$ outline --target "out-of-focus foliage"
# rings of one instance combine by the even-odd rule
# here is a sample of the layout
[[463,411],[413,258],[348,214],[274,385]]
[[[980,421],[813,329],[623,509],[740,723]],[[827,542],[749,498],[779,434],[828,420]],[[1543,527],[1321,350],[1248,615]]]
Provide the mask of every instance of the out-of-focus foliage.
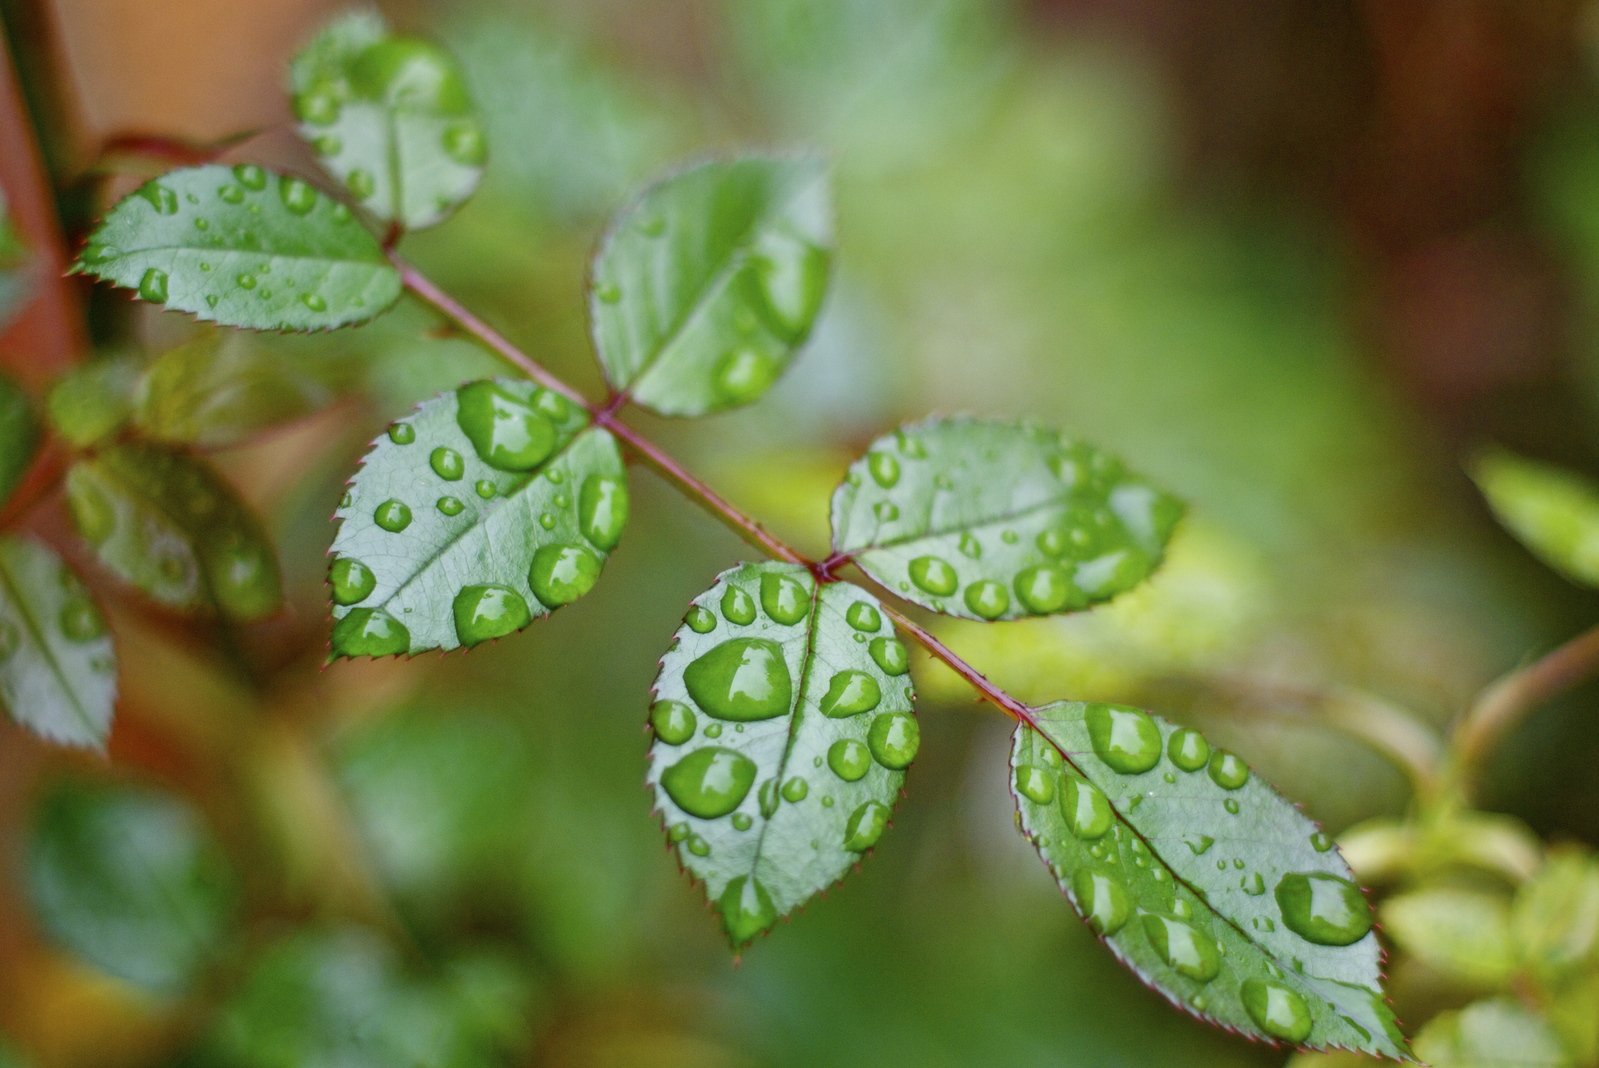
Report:
[[1501,522],[1532,551],[1556,570],[1585,585],[1599,585],[1599,487],[1574,473],[1502,452],[1489,452],[1479,458],[1473,468],[1473,476]]
[[30,282],[26,268],[27,260],[26,249],[10,220],[3,190],[0,192],[0,330],[5,327],[28,293]]
[[33,451],[38,439],[38,424],[28,397],[7,377],[0,375],[0,504],[4,503],[23,476],[33,456]]

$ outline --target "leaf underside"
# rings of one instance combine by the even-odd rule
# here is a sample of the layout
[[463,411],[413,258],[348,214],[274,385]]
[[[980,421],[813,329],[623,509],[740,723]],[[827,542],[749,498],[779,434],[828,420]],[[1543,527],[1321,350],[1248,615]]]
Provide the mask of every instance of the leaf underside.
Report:
[[281,578],[274,550],[259,521],[210,466],[185,452],[157,444],[129,442],[104,448],[76,462],[66,475],[67,497],[77,530],[107,567],[160,603],[185,611],[213,609],[236,620],[256,619],[276,611],[281,601]]
[[781,374],[810,333],[823,302],[830,274],[831,222],[825,168],[819,159],[801,158],[752,158],[703,164],[673,176],[652,187],[613,223],[593,263],[590,306],[592,338],[609,384],[643,406],[668,415],[698,415],[747,404],[762,395]]
[[851,555],[869,575],[911,601],[944,614],[979,620],[1005,620],[1077,610],[1109,599],[1140,584],[1158,564],[1183,508],[1176,499],[1130,472],[1111,456],[1035,425],[964,418],[938,418],[910,425],[878,439],[851,468],[833,496],[831,510],[834,550]]
[[62,744],[101,748],[109,731],[116,691],[116,673],[113,647],[100,613],[75,575],[49,548],[31,539],[0,536],[0,701],[18,723],[41,737]]
[[483,172],[485,144],[482,126],[455,61],[443,49],[417,38],[392,36],[380,16],[362,11],[335,21],[297,56],[291,68],[290,83],[300,132],[323,164],[369,212],[380,219],[418,229],[441,221],[474,192]]
[[341,523],[332,547],[333,655],[386,655],[469,646],[509,634],[589,591],[618,540],[629,510],[624,468],[616,442],[606,430],[590,426],[586,412],[566,399],[523,380],[478,381],[427,401],[376,440],[335,515]]
[[683,867],[703,884],[735,948],[749,941],[845,875],[882,834],[919,741],[904,648],[872,595],[845,582],[819,586],[806,568],[787,563],[743,564],[724,573],[693,605],[665,655],[655,681],[649,778],[663,825]]
[[268,330],[323,330],[368,320],[386,309],[400,295],[400,278],[378,243],[346,207],[300,180],[246,164],[235,167],[209,165],[172,171],[149,182],[117,204],[96,229],[74,269],[137,292],[142,299],[229,326]]
[[1023,830],[1073,904],[1122,962],[1173,1004],[1216,1025],[1263,1040],[1310,1048],[1343,1048],[1407,1059],[1410,1052],[1380,989],[1380,953],[1367,904],[1331,840],[1231,753],[1210,747],[1200,736],[1132,708],[1064,702],[1035,710],[1041,733],[1020,724],[1012,745],[1013,789]]

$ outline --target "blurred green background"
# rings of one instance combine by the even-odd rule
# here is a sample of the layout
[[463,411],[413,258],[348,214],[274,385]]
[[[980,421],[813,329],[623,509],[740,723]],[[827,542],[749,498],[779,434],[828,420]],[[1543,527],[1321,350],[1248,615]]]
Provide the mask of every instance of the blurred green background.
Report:
[[[809,553],[825,554],[827,496],[851,457],[881,430],[931,411],[1034,417],[1114,450],[1192,504],[1169,564],[1148,587],[1108,609],[1060,621],[940,627],[945,639],[1023,697],[1140,701],[1233,747],[1332,830],[1407,808],[1405,778],[1281,692],[1341,685],[1380,695],[1444,726],[1488,680],[1593,622],[1599,602],[1540,566],[1494,525],[1461,468],[1487,442],[1595,473],[1599,460],[1599,7],[1574,0],[1231,0],[1195,5],[1176,0],[441,0],[380,5],[395,23],[452,48],[488,117],[491,160],[484,186],[452,223],[407,241],[410,257],[559,374],[596,391],[583,314],[584,266],[605,221],[642,181],[685,159],[744,146],[819,146],[833,157],[840,270],[818,337],[777,390],[753,409],[696,423],[636,420],[709,481]],[[282,553],[291,607],[280,619],[217,639],[107,593],[125,668],[109,761],[52,752],[7,725],[0,734],[0,1028],[38,1065],[1249,1065],[1285,1058],[1188,1021],[1120,969],[1077,919],[1012,823],[1005,762],[1010,724],[930,663],[917,664],[924,743],[892,832],[857,873],[731,965],[716,923],[668,855],[643,792],[645,692],[687,601],[749,550],[642,471],[624,544],[594,594],[526,634],[467,655],[324,669],[327,518],[368,439],[421,398],[497,368],[407,307],[369,327],[324,338],[251,339],[340,401],[287,430],[216,457],[268,516]],[[264,127],[231,155],[305,169],[279,88],[286,58],[332,5],[7,0],[0,8],[73,233],[104,206],[103,189],[82,179],[107,137],[132,130],[196,138]],[[42,805],[86,841],[134,836],[73,817],[73,800],[112,780],[185,800],[220,837],[230,871],[171,931],[117,927],[118,903],[56,902],[108,912],[103,941],[178,940],[219,961],[212,984],[187,999],[109,977],[53,947],[21,895],[28,826]],[[1496,756],[1484,807],[1521,816],[1546,838],[1599,842],[1599,738],[1591,686],[1539,712]],[[191,335],[191,326],[85,290],[98,343],[160,350]]]

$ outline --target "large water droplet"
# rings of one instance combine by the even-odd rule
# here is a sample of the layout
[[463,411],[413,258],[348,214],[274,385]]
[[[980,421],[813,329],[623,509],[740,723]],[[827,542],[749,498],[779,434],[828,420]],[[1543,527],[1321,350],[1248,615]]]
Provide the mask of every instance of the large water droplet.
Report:
[[762,576],[760,588],[761,605],[769,618],[782,625],[793,625],[805,618],[810,608],[810,597],[804,586],[790,576],[772,573],[767,573]]
[[895,677],[904,675],[908,670],[908,654],[906,648],[896,637],[880,637],[872,640],[868,648],[873,661],[887,674]]
[[1009,594],[1003,586],[991,580],[980,580],[967,585],[964,594],[964,600],[968,609],[983,619],[995,619],[1004,614],[1009,607]]
[[1075,591],[1070,579],[1064,570],[1051,564],[1026,568],[1017,574],[1014,585],[1018,600],[1031,613],[1041,615],[1059,612],[1073,602]]
[[1102,791],[1084,779],[1068,774],[1065,779],[1063,789],[1060,794],[1060,809],[1068,827],[1077,838],[1090,841],[1103,837],[1110,829],[1113,823],[1113,813],[1108,800]]
[[477,381],[457,389],[457,423],[485,463],[502,470],[525,471],[533,469],[550,456],[557,444],[557,429],[529,404],[490,381]]
[[1085,719],[1092,746],[1097,756],[1110,768],[1125,775],[1147,772],[1159,762],[1162,748],[1162,740],[1159,729],[1149,715],[1138,709],[1094,703],[1086,708]]
[[867,457],[867,467],[874,481],[883,488],[891,488],[897,484],[901,473],[898,459],[889,452],[868,452]]
[[584,481],[579,493],[578,515],[580,531],[589,542],[603,551],[610,551],[616,547],[628,518],[630,505],[627,489],[621,480],[607,476],[589,475]]
[[740,587],[729,584],[725,590],[721,600],[722,615],[730,622],[736,625],[747,625],[753,622],[756,616],[756,607],[754,599]]
[[1198,982],[1210,982],[1220,971],[1220,951],[1214,939],[1181,920],[1156,914],[1145,914],[1142,919],[1144,931],[1151,945],[1165,962],[1181,975]]
[[827,756],[827,764],[837,776],[847,782],[857,782],[866,775],[871,765],[871,756],[866,746],[855,739],[840,739],[830,746]]
[[1053,801],[1056,793],[1056,775],[1046,769],[1033,765],[1018,765],[1014,772],[1016,790],[1036,804],[1046,805]]
[[660,781],[668,796],[684,811],[703,819],[717,818],[728,814],[738,807],[753,784],[757,769],[753,761],[736,751],[716,746],[708,746],[692,752],[664,771]]
[[696,633],[705,634],[715,629],[717,622],[715,614],[699,605],[694,605],[689,608],[684,617],[685,624]]
[[1285,874],[1278,882],[1274,892],[1284,923],[1292,931],[1311,942],[1323,945],[1340,946],[1350,945],[1364,937],[1372,926],[1371,913],[1359,889],[1350,881],[1329,873],[1296,873]]
[[1250,772],[1247,763],[1226,749],[1215,749],[1209,760],[1209,776],[1218,785],[1227,790],[1235,790],[1241,788],[1248,781]]
[[168,298],[168,274],[159,268],[151,267],[144,272],[139,283],[138,291],[141,298],[148,302],[164,304]]
[[454,598],[453,610],[456,633],[462,645],[469,647],[485,641],[505,636],[527,625],[532,620],[526,600],[507,586],[487,584],[464,587]]
[[868,745],[873,756],[880,764],[892,770],[903,770],[912,762],[919,748],[919,727],[914,717],[904,711],[878,714],[872,721],[868,734]]
[[381,528],[392,533],[402,532],[412,521],[411,509],[404,503],[396,499],[389,499],[378,506],[374,513],[374,522]]
[[735,946],[746,944],[777,921],[777,914],[775,906],[768,892],[756,879],[742,875],[730,879],[719,900],[719,906],[728,935]]
[[529,571],[529,584],[539,600],[548,607],[554,608],[571,603],[587,593],[596,583],[602,568],[602,560],[588,547],[555,543],[542,546],[534,554]]
[[851,627],[858,631],[869,633],[877,631],[881,626],[881,615],[876,607],[865,601],[857,601],[850,605],[846,612],[846,620]]
[[768,639],[739,638],[720,643],[688,665],[684,671],[684,683],[696,703],[708,714],[724,720],[741,721],[765,720],[788,713],[792,694],[791,677],[779,646]]
[[1103,937],[1113,935],[1123,927],[1131,916],[1132,908],[1128,894],[1120,882],[1108,875],[1080,867],[1072,876],[1072,888],[1077,907],[1092,930]]
[[936,596],[947,596],[954,593],[958,586],[958,577],[954,568],[946,561],[938,557],[930,556],[921,556],[911,560],[908,569],[912,582],[921,589]]
[[1200,732],[1191,728],[1180,728],[1171,734],[1167,744],[1167,752],[1172,763],[1185,772],[1194,772],[1205,766],[1210,757],[1210,748],[1208,743]]
[[356,604],[371,594],[376,584],[376,578],[372,570],[358,560],[348,557],[341,557],[334,561],[330,569],[330,579],[333,603],[343,606]]
[[831,678],[828,689],[820,703],[822,713],[831,718],[844,718],[869,711],[880,703],[881,692],[876,680],[864,672],[848,669],[835,673]]
[[797,342],[808,332],[820,308],[826,289],[828,266],[828,253],[797,234],[775,231],[761,234],[750,262],[759,296],[758,309],[770,330],[785,341]]
[[410,634],[405,626],[381,609],[357,608],[351,610],[334,625],[332,637],[332,647],[335,654],[347,656],[386,656],[407,652],[410,647]]
[[847,820],[844,835],[844,848],[858,853],[874,846],[886,828],[890,813],[887,806],[877,801],[867,801],[856,808]]
[[458,452],[447,447],[440,446],[434,449],[430,455],[430,466],[437,476],[448,481],[460,480],[464,474],[464,461]]
[[674,746],[683,744],[692,738],[696,730],[697,720],[693,710],[682,702],[671,700],[660,700],[651,708],[650,722],[655,734],[661,741]]
[[1268,1034],[1292,1043],[1304,1042],[1312,1030],[1313,1020],[1308,1005],[1300,994],[1282,985],[1258,979],[1249,979],[1242,984],[1240,996],[1246,1010],[1257,1025]]

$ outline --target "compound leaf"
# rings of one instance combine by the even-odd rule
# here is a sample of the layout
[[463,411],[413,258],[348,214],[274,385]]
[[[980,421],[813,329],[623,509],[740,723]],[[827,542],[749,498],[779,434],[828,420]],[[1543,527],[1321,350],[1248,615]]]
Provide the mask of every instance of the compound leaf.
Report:
[[1035,425],[945,417],[911,425],[878,439],[852,467],[832,498],[833,548],[854,558],[870,576],[918,604],[949,615],[980,620],[1002,620],[1081,609],[1137,586],[1156,568],[1182,509],[1178,500],[1130,472],[1109,455]]
[[141,299],[229,326],[268,330],[321,330],[368,320],[386,309],[401,293],[400,277],[377,241],[347,208],[300,179],[244,164],[234,167],[210,165],[173,171],[149,182],[119,202],[96,229],[74,269],[137,292]]
[[381,219],[417,229],[439,222],[471,195],[481,178],[487,150],[482,125],[457,65],[448,53],[426,40],[392,34],[377,13],[358,12],[336,20],[299,53],[291,66],[290,83],[300,131],[322,162],[365,208]]
[[595,259],[590,297],[591,329],[599,358],[610,385],[645,406],[668,415],[699,415],[750,403],[766,391],[786,367],[811,331],[825,295],[831,262],[831,221],[825,167],[815,158],[752,158],[698,165],[654,185],[614,222]]
[[919,743],[906,651],[872,595],[847,583],[818,584],[806,568],[777,562],[733,567],[693,603],[663,660],[653,691],[650,781],[662,821],[682,865],[703,883],[735,947],[743,945],[844,875],[881,836]]
[[589,426],[588,413],[562,396],[524,381],[483,379],[425,402],[375,442],[336,514],[341,524],[332,548],[333,652],[335,656],[384,655],[468,646],[505,636],[589,591],[619,539],[629,511],[624,469],[615,439],[605,430]]
[[1367,903],[1331,839],[1226,749],[1213,749],[1198,731],[1177,728],[1135,708],[1063,701],[1035,710],[1037,729],[1020,724],[1012,744],[1013,790],[1023,830],[1075,907],[1119,959],[1172,1003],[1210,1022],[1257,1038],[1308,1048],[1345,1048],[1400,1058],[1410,1055],[1380,988],[1380,952]]
[[0,374],[0,505],[4,505],[11,493],[21,481],[33,459],[39,436],[38,423],[27,395],[6,376]]
[[0,535],[0,701],[18,723],[43,738],[64,744],[101,748],[109,731],[116,691],[116,673],[113,647],[101,615],[76,575],[46,545],[30,539]]
[[1599,485],[1564,468],[1529,460],[1498,449],[1480,454],[1470,472],[1501,524],[1538,558],[1573,581],[1590,586],[1599,586]]
[[155,444],[127,443],[104,448],[76,462],[66,475],[67,496],[76,528],[106,566],[162,604],[184,610],[214,609],[234,619],[252,620],[274,612],[281,601],[280,575],[273,548],[257,519],[208,465],[184,452]]
[[231,871],[211,834],[191,807],[165,794],[129,786],[67,782],[56,785],[43,799],[35,815],[25,868],[28,897],[45,931],[64,948],[110,974],[168,995],[183,993],[218,952],[235,909],[236,895]]

